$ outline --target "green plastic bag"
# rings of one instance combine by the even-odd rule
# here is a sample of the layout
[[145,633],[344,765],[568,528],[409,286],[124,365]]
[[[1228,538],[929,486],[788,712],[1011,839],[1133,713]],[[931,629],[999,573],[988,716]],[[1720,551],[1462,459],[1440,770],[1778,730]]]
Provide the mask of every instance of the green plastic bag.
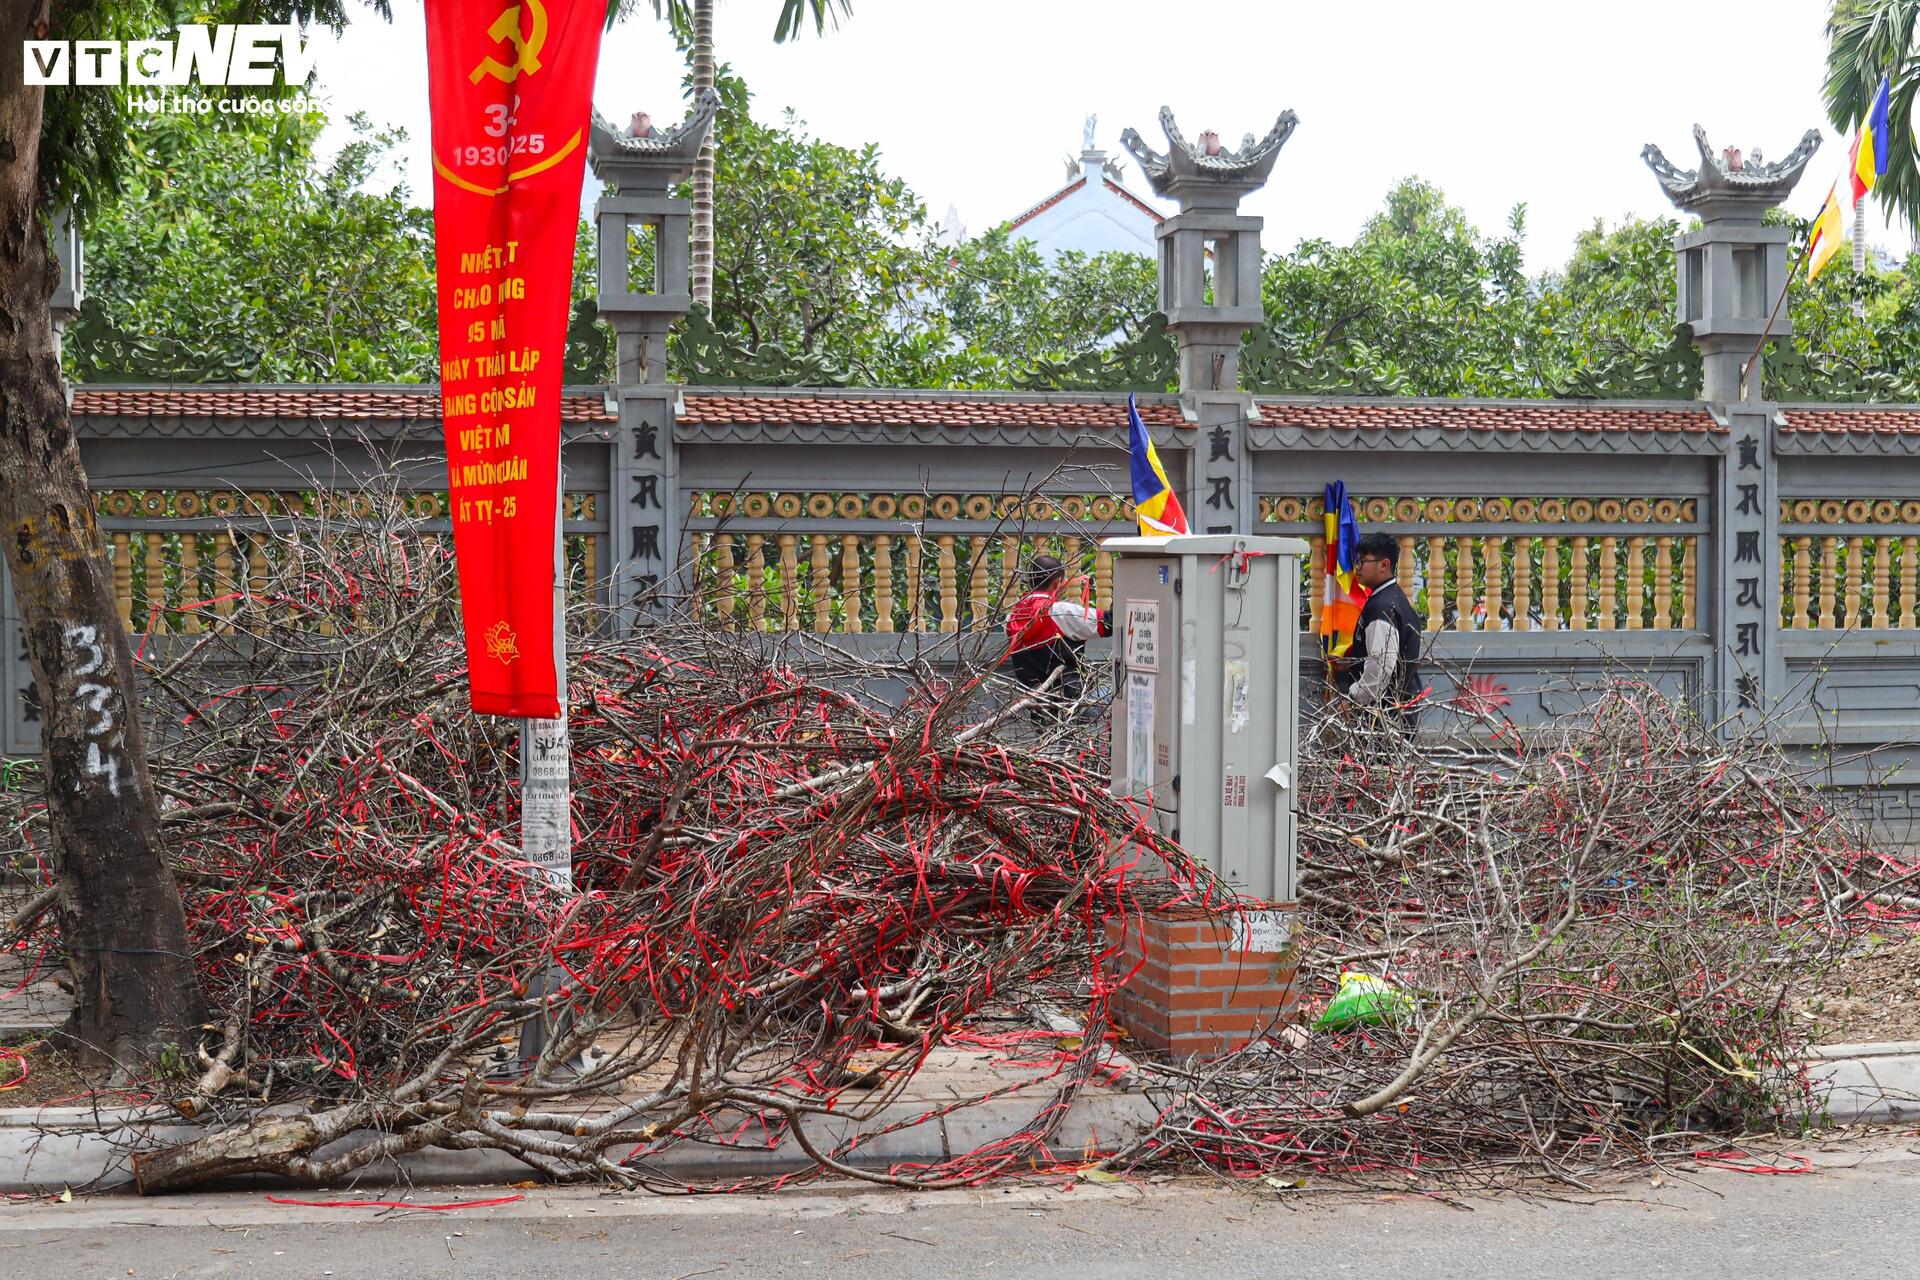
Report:
[[1385,980],[1350,970],[1342,974],[1336,994],[1314,1024],[1314,1029],[1339,1031],[1362,1025],[1381,1025],[1391,1020],[1396,1021],[1412,1012],[1413,1000]]

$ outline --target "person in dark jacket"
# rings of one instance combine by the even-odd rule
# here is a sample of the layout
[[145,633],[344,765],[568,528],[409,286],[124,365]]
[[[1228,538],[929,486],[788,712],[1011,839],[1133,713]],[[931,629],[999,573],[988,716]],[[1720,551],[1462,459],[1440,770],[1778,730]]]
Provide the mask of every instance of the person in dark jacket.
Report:
[[1419,663],[1422,641],[1421,622],[1397,580],[1398,541],[1389,534],[1373,533],[1359,537],[1355,547],[1355,579],[1370,591],[1357,623],[1354,643],[1336,671],[1339,694],[1358,707],[1393,709],[1405,727],[1412,728],[1426,689]]
[[1058,670],[1060,674],[1051,689],[1053,706],[1034,708],[1035,719],[1049,719],[1081,696],[1082,684],[1079,666],[1080,649],[1093,637],[1111,635],[1111,614],[1081,601],[1082,592],[1073,588],[1084,580],[1069,581],[1063,563],[1052,555],[1039,555],[1026,568],[1027,591],[1010,611],[1006,625],[1010,648],[1005,662],[1013,675],[1026,689],[1036,689]]

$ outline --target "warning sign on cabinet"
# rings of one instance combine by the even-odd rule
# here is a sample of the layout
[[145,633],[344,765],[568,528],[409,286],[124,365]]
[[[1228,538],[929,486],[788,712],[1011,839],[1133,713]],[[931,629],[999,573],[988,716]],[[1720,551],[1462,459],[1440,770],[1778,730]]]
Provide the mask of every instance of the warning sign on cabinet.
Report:
[[1159,668],[1160,637],[1157,601],[1128,600],[1125,604],[1124,665],[1131,669],[1157,672]]

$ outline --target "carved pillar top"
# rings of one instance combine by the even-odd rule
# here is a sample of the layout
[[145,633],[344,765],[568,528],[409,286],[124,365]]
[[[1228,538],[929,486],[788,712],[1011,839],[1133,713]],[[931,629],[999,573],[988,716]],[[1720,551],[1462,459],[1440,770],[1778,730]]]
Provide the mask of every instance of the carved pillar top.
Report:
[[1700,168],[1685,171],[1672,164],[1657,145],[1648,143],[1640,154],[1672,202],[1681,210],[1698,215],[1706,222],[1729,221],[1758,223],[1766,211],[1782,203],[1792,191],[1822,140],[1819,130],[1810,128],[1783,161],[1765,163],[1757,147],[1745,156],[1733,147],[1715,154],[1702,127],[1696,123],[1693,133],[1700,157]]
[[717,115],[719,96],[709,88],[697,97],[685,121],[663,129],[650,128],[645,136],[636,136],[628,129],[619,128],[594,111],[590,128],[589,159],[595,173],[607,185],[623,194],[658,194],[688,177]]
[[1224,149],[1211,131],[1203,133],[1200,144],[1189,142],[1180,130],[1169,107],[1162,107],[1158,116],[1169,143],[1168,153],[1160,154],[1148,146],[1135,129],[1123,131],[1120,141],[1141,165],[1155,194],[1179,200],[1183,211],[1198,209],[1233,210],[1241,198],[1265,185],[1281,149],[1297,125],[1297,117],[1293,111],[1282,111],[1269,133],[1257,141],[1250,132],[1237,150]]
[[1701,159],[1697,169],[1680,170],[1652,143],[1640,154],[1676,207],[1701,219],[1700,229],[1681,232],[1675,240],[1677,274],[1676,319],[1690,327],[1693,343],[1702,355],[1702,399],[1718,403],[1762,398],[1761,358],[1766,341],[1791,334],[1791,317],[1782,303],[1790,269],[1786,251],[1792,235],[1787,228],[1762,225],[1765,213],[1787,199],[1822,140],[1818,130],[1809,130],[1782,162],[1766,163],[1756,148],[1744,156],[1734,147],[1715,153],[1703,129],[1696,124],[1693,135]]

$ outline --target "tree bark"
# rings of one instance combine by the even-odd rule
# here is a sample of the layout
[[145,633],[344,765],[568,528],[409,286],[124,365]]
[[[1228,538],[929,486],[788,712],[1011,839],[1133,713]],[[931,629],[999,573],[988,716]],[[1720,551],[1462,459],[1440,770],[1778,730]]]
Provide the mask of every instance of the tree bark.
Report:
[[[690,233],[690,277],[691,295],[694,302],[710,309],[712,304],[714,258],[715,254],[714,191],[716,144],[719,126],[716,122],[697,156],[691,179],[693,204]],[[693,0],[692,80],[695,98],[715,85],[714,30],[714,0]]]
[[61,927],[74,982],[75,1010],[66,1032],[91,1056],[131,1072],[174,1043],[187,1059],[204,1011],[179,894],[163,862],[157,798],[149,783],[128,638],[118,616],[108,561],[70,421],[49,303],[59,272],[41,216],[43,191],[38,154],[44,90],[23,84],[23,41],[46,33],[48,0],[6,5],[0,18],[0,530],[40,700],[49,825],[57,866]]

